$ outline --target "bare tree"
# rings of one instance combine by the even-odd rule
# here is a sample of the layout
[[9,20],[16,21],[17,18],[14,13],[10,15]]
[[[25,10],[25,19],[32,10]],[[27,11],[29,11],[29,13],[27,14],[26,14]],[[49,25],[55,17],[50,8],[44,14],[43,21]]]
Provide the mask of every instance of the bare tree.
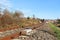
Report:
[[15,11],[14,17],[20,18],[24,16],[24,14],[20,11]]
[[3,25],[7,24],[11,24],[13,22],[13,18],[10,14],[10,12],[6,9],[2,12],[4,13],[2,17],[2,24],[5,24]]

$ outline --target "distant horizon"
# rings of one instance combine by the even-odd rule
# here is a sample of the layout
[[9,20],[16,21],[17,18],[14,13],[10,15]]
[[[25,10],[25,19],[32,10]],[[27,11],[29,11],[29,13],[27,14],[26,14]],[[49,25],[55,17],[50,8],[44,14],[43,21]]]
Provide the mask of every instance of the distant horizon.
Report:
[[13,11],[18,10],[23,12],[25,17],[29,17],[27,16],[31,17],[34,15],[32,14],[34,14],[36,18],[49,19],[60,19],[60,0],[0,0],[0,7],[3,9],[7,8],[8,10]]

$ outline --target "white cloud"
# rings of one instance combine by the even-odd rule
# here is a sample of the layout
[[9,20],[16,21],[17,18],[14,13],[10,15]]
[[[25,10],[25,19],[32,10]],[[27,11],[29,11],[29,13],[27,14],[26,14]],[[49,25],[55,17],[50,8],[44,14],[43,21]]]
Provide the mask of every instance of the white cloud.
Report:
[[3,8],[11,8],[12,6],[12,5],[11,1],[7,0],[0,0],[0,7]]

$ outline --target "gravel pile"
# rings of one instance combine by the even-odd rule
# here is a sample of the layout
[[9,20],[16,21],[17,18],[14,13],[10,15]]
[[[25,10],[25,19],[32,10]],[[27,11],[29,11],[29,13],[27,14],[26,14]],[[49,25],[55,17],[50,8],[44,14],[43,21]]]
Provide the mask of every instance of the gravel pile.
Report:
[[37,31],[37,32],[31,35],[31,37],[35,40],[57,40],[57,38],[51,34],[47,32],[43,31]]

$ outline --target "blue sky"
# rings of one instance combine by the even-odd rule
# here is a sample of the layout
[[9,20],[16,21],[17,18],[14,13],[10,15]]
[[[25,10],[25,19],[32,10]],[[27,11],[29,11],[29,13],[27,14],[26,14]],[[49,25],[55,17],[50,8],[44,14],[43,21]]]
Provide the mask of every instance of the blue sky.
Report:
[[60,0],[2,0],[4,1],[0,0],[0,5],[1,3],[3,8],[8,8],[8,9],[13,11],[18,10],[22,11],[23,12],[25,16],[30,16],[31,18],[34,13],[35,17],[47,19],[55,19],[60,18]]

